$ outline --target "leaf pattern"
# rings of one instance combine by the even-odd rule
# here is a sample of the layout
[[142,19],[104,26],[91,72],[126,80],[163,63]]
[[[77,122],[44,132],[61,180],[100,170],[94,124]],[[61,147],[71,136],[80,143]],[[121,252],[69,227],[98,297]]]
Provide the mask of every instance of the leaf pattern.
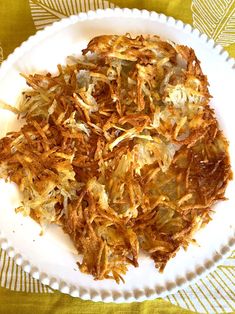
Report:
[[191,7],[193,15],[193,25],[203,33],[207,34],[209,37],[214,39],[215,41],[223,46],[226,46],[235,42],[235,0],[192,0],[192,4]]
[[47,293],[53,293],[53,292],[49,287],[44,285],[40,282],[39,281],[34,279],[30,274],[26,273],[24,273],[22,268],[16,264],[15,263],[12,258],[8,257],[5,251],[3,251],[0,247],[0,287],[2,287],[7,288],[11,290],[24,292]]
[[200,280],[196,283],[192,284],[186,288],[181,290],[174,294],[166,296],[164,299],[176,305],[195,312],[204,313],[231,313],[235,308],[235,251],[233,251],[232,255],[227,259],[219,266],[212,272],[204,278]]
[[36,29],[41,29],[50,24],[62,18],[81,12],[86,12],[90,10],[102,9],[109,8],[114,8],[114,5],[108,1],[104,0],[29,0],[30,10],[31,8],[31,13]]

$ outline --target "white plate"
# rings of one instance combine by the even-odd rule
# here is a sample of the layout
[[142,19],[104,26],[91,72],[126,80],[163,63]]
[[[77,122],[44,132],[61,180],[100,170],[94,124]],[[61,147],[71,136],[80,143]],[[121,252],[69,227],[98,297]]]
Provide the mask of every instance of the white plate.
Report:
[[[76,264],[77,257],[76,252],[68,237],[57,227],[51,226],[44,236],[39,236],[40,228],[33,220],[15,214],[14,209],[19,202],[17,188],[12,184],[0,183],[0,243],[23,269],[53,288],[75,296],[96,301],[105,301],[124,302],[141,301],[167,295],[192,282],[212,269],[228,254],[235,242],[235,192],[234,181],[229,184],[226,194],[230,200],[218,204],[212,221],[202,230],[198,232],[196,237],[200,246],[190,246],[186,252],[182,250],[167,265],[162,275],[154,267],[154,263],[150,258],[141,256],[139,268],[130,267],[125,279],[125,284],[117,285],[113,280],[94,281],[92,276],[83,274],[78,271]],[[224,51],[205,35],[201,35],[198,30],[193,30],[190,25],[185,25],[181,22],[153,12],[124,9],[109,10],[84,13],[58,22],[33,36],[12,54],[2,65],[0,72],[0,99],[12,104],[16,103],[22,89],[26,87],[24,79],[20,76],[18,72],[28,72],[56,71],[56,64],[65,62],[65,57],[72,54],[79,54],[82,49],[92,37],[102,34],[122,34],[128,32],[132,34],[159,34],[162,38],[172,40],[192,47],[201,61],[203,72],[208,75],[210,86],[210,92],[214,97],[211,102],[225,134],[230,139],[230,151],[233,168],[235,159],[234,104],[234,85],[235,79],[234,62]],[[15,117],[12,113],[2,110],[0,114],[1,136],[5,135],[6,131],[17,128]]]

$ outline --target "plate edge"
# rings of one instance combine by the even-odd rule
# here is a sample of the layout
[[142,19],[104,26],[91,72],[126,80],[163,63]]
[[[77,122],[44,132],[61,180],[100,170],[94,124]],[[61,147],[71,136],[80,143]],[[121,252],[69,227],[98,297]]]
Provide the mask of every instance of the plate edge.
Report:
[[[159,297],[164,297],[188,286],[206,275],[215,269],[217,265],[221,263],[230,253],[235,244],[235,229],[233,237],[229,239],[227,243],[222,244],[219,253],[202,265],[199,275],[194,275],[198,272],[195,270],[186,280],[186,282],[170,282],[168,286],[165,290],[161,287],[155,287],[155,289],[146,288],[142,290],[136,290],[131,293],[128,291],[116,294],[112,293],[107,294],[106,291],[99,293],[93,290],[79,289],[55,278],[51,278],[45,273],[40,273],[38,269],[25,260],[20,254],[15,252],[14,248],[10,246],[7,239],[0,235],[0,247],[6,252],[9,257],[13,258],[16,264],[22,267],[25,272],[30,273],[33,278],[38,279],[44,284],[48,285],[53,289],[58,290],[63,293],[86,300],[121,303],[140,302],[147,300],[152,300]],[[118,8],[112,9],[108,9],[84,12],[77,15],[73,15],[64,19],[57,21],[32,35],[11,53],[2,63],[0,70],[0,80],[4,75],[12,64],[32,47],[35,43],[60,30],[69,25],[75,24],[80,21],[98,19],[105,17],[119,17],[142,18],[151,19],[187,32],[192,34],[209,47],[214,50],[222,59],[225,62],[235,71],[235,59],[229,56],[228,52],[224,50],[222,46],[216,43],[205,34],[202,34],[198,29],[194,28],[189,24],[186,24],[179,20],[174,19],[173,17],[151,11],[125,8]]]

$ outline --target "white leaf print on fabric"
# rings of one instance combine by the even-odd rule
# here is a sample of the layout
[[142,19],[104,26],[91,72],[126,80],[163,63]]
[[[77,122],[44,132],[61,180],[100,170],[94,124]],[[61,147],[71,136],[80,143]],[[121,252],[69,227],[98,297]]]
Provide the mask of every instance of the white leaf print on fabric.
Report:
[[29,0],[30,10],[31,8],[31,13],[36,29],[41,29],[50,24],[62,18],[81,12],[86,12],[90,10],[102,9],[109,8],[114,8],[114,5],[108,1],[102,0],[52,0],[54,1],[48,0]]
[[228,258],[219,266],[212,272],[208,275],[202,279],[184,289],[181,290],[174,294],[168,296],[164,298],[167,301],[171,302],[171,303],[194,312],[205,313],[230,313],[234,311],[235,305],[235,251],[233,251],[232,255]]
[[203,33],[207,34],[209,37],[214,39],[215,41],[223,46],[226,46],[230,44],[235,43],[235,0],[192,0],[192,4],[191,7],[193,15],[193,26]]

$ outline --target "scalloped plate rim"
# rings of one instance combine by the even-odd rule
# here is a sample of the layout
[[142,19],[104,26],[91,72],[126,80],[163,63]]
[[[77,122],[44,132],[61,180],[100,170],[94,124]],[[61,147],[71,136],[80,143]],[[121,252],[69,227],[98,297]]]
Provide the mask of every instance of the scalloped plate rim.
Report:
[[[125,8],[122,9],[118,8],[112,9],[108,9],[84,12],[57,21],[32,35],[11,53],[6,60],[3,61],[0,70],[0,79],[4,77],[8,70],[14,62],[28,51],[37,43],[52,34],[63,29],[67,26],[86,20],[101,19],[104,17],[132,17],[150,19],[158,21],[168,26],[174,26],[181,30],[186,29],[190,33],[194,33],[198,40],[202,40],[205,45],[209,45],[211,49],[215,49],[218,55],[223,58],[223,62],[228,63],[235,73],[235,59],[229,56],[227,52],[221,46],[217,44],[205,34],[200,33],[198,29],[193,28],[190,24],[186,24],[179,20],[174,19],[173,17],[151,11]],[[227,243],[222,243],[219,257],[214,260],[213,257],[207,262],[209,266],[202,265],[204,268],[200,275],[197,274],[191,278],[187,278],[185,283],[179,285],[174,283],[173,288],[159,292],[155,291],[147,292],[141,290],[141,296],[133,295],[126,297],[124,295],[118,296],[109,295],[107,298],[101,294],[94,293],[94,291],[90,291],[83,294],[72,286],[70,287],[64,282],[60,282],[45,273],[39,273],[36,268],[27,261],[8,244],[8,240],[4,237],[0,230],[0,246],[6,252],[9,257],[13,258],[16,264],[23,267],[24,271],[31,274],[33,278],[38,279],[42,282],[46,283],[51,288],[81,299],[87,300],[120,303],[141,302],[145,300],[152,300],[159,297],[164,297],[186,287],[190,284],[192,284],[208,274],[230,254],[232,249],[235,248],[235,232],[233,237],[228,239]]]

